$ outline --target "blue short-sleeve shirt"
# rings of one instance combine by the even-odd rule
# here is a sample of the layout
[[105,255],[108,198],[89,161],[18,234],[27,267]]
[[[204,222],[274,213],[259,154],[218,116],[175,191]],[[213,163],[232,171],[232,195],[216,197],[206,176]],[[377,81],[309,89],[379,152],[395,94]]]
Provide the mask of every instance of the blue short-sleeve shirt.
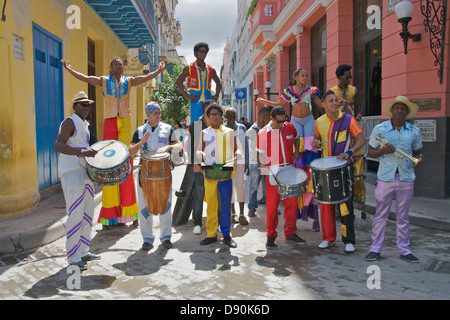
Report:
[[[382,148],[380,144],[376,141],[377,136],[381,138],[392,145],[399,150],[411,155],[413,151],[417,151],[423,148],[420,130],[415,126],[407,121],[399,131],[392,125],[392,121],[386,121],[375,126],[370,137],[369,144],[372,148],[377,150]],[[381,181],[390,182],[395,181],[395,175],[398,169],[400,181],[415,181],[415,175],[413,167],[412,169],[413,162],[410,160],[404,161],[394,153],[384,155],[379,158],[380,161],[377,175],[377,179]]]

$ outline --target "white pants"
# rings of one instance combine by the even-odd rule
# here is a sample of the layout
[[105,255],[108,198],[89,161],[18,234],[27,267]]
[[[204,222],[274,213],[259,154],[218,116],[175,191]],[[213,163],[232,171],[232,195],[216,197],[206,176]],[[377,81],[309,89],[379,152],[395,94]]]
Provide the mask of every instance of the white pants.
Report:
[[245,170],[245,165],[243,164],[236,164],[235,167],[236,172],[235,176],[232,181],[233,185],[232,199],[231,203],[241,202],[245,202],[244,178]]
[[[156,215],[149,213],[142,189],[139,185],[139,183],[137,183],[139,213],[140,228],[141,232],[144,242],[148,242],[153,243],[155,238],[153,234],[153,219]],[[171,208],[172,202],[172,188],[171,186],[168,204],[165,214],[159,214],[160,230],[160,241],[170,240],[172,233],[172,212]]]
[[89,251],[93,221],[94,211],[94,194],[93,183],[84,170],[75,170],[64,174],[61,178],[61,182],[66,204],[66,211],[68,216],[66,226],[66,234],[67,238],[66,243],[67,258],[70,263],[75,263],[81,261],[81,257],[87,255]]

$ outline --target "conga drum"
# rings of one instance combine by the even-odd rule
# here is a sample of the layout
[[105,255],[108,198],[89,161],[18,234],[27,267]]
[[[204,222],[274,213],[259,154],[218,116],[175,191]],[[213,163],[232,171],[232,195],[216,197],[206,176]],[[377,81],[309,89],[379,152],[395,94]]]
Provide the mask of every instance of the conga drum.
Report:
[[310,168],[314,197],[317,202],[327,204],[336,204],[344,202],[351,198],[353,190],[354,178],[352,164],[343,159],[338,159],[335,157],[325,157],[317,159],[310,163]]
[[170,153],[164,153],[151,155],[144,153],[141,154],[140,167],[140,183],[149,213],[155,215],[164,214],[167,210],[168,203],[171,190],[172,180],[172,175],[170,167]]
[[88,175],[95,184],[102,186],[111,186],[121,184],[127,179],[131,172],[131,165],[129,159],[129,154],[128,149],[124,144],[119,141],[113,140],[104,140],[106,141],[101,141],[91,146],[92,149],[100,151],[95,157],[91,157],[85,158],[87,171]]

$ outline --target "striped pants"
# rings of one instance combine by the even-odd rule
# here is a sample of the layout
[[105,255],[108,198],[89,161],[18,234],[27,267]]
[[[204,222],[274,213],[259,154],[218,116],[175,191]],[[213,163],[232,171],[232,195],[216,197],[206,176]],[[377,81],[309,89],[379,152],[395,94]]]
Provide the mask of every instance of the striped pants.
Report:
[[89,178],[86,171],[76,170],[65,174],[60,178],[66,204],[66,211],[68,216],[66,224],[66,244],[67,258],[70,263],[75,263],[81,261],[81,257],[87,255],[89,251],[93,221],[94,211],[94,194],[93,183]]

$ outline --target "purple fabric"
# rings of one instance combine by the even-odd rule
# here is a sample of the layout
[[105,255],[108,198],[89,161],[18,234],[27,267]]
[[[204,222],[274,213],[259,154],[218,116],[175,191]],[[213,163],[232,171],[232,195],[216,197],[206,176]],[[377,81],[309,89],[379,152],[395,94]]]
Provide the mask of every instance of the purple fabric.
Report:
[[393,198],[395,194],[396,200],[397,239],[397,244],[399,255],[406,255],[411,253],[409,246],[409,212],[410,202],[414,192],[414,182],[401,182],[397,173],[394,182],[377,181],[377,184],[375,192],[376,204],[376,213],[373,220],[372,231],[372,243],[370,251],[381,253],[384,240],[387,221],[390,211]]

